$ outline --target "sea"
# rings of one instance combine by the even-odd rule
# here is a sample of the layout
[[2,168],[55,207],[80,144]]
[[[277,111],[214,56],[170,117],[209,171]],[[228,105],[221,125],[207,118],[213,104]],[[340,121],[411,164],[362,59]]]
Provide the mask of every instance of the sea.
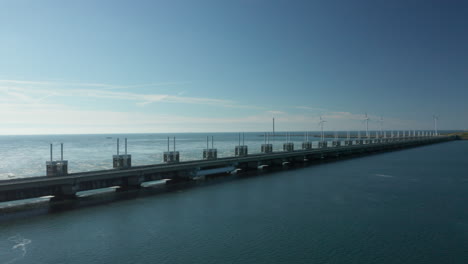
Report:
[[[140,263],[410,263],[468,263],[468,141],[452,141],[389,152],[258,172],[234,174],[222,177],[178,185],[155,185],[139,191],[113,192],[85,195],[76,201],[49,203],[44,202],[31,206],[23,206],[16,210],[0,211],[0,263],[87,263],[91,264]],[[112,168],[111,159],[116,150],[116,140],[120,137],[120,152],[124,151],[123,139],[128,138],[128,154],[132,155],[133,165],[162,163],[162,152],[167,151],[167,136],[171,140],[169,146],[172,151],[174,138],[182,160],[200,160],[208,135],[211,148],[211,138],[221,157],[234,155],[234,146],[239,144],[239,133],[214,133],[208,134],[187,133],[183,134],[73,135],[0,136],[0,180],[45,175],[45,161],[50,160],[49,143],[54,145],[54,159],[60,159],[60,143],[64,143],[64,159],[69,160],[69,172],[76,172]],[[260,145],[265,142],[264,133],[244,133],[244,144],[248,145],[250,153],[260,152]],[[275,150],[280,150],[284,141],[289,139],[285,137],[268,138]],[[297,148],[304,139],[303,132],[288,136]],[[311,134],[310,140],[319,140]]]

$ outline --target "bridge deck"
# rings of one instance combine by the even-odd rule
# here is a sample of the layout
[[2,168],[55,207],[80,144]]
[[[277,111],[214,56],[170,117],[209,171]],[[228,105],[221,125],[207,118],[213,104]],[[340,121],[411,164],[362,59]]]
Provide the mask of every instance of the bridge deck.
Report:
[[319,159],[323,157],[331,157],[351,155],[361,153],[376,152],[441,142],[456,139],[453,137],[439,136],[435,137],[382,143],[322,148],[321,149],[301,150],[286,152],[276,152],[265,154],[252,154],[242,157],[229,157],[212,160],[200,160],[188,161],[171,164],[158,164],[132,167],[127,169],[115,169],[75,173],[64,176],[51,177],[43,176],[0,181],[0,202],[14,200],[38,197],[46,195],[64,196],[73,196],[76,192],[114,186],[135,186],[139,187],[141,183],[153,180],[183,178],[189,179],[197,175],[197,171],[223,167],[248,168],[253,166],[285,162],[293,162],[306,159]]

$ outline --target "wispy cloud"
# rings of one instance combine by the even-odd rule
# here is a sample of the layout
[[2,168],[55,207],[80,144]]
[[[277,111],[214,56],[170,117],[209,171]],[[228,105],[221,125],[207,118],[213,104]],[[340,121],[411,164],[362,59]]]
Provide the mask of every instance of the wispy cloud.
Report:
[[89,87],[93,88],[114,89],[124,89],[137,88],[152,87],[169,86],[190,84],[190,82],[167,82],[151,83],[131,85],[119,85],[104,83],[97,83],[75,82],[68,82],[46,81],[30,81],[20,80],[0,79],[0,84],[28,85],[55,87],[53,86],[68,87]]
[[326,109],[317,107],[301,106],[296,106],[293,108],[304,110],[311,111],[324,112],[329,110]]
[[285,114],[285,112],[276,110],[271,110],[269,111],[266,112],[273,115],[280,115]]
[[50,97],[57,95],[55,92],[51,92],[53,93],[50,93],[36,100],[36,103],[38,103]]
[[6,89],[5,94],[20,101],[26,101],[31,102],[29,101],[34,101],[34,98],[31,97],[23,93],[13,90],[7,90]]
[[[57,82],[26,81],[20,80],[0,80],[0,92],[9,97],[5,100],[16,100],[22,102],[29,102],[42,101],[52,96],[63,97],[72,97],[95,98],[117,100],[135,101],[135,105],[143,107],[156,102],[176,103],[185,104],[196,104],[211,105],[228,108],[259,108],[255,106],[241,105],[234,101],[221,99],[212,98],[194,97],[182,96],[176,93],[174,94],[153,93],[125,92],[112,90],[110,89],[133,88],[151,86],[160,86],[175,83],[156,83],[140,85],[132,85],[128,86],[93,83],[79,83]],[[100,89],[89,89],[92,88],[102,88]],[[67,86],[77,86],[73,88]]]
[[24,84],[41,85],[49,85],[53,84],[53,83],[41,81],[32,81],[14,80],[2,79],[1,78],[0,83],[9,84]]

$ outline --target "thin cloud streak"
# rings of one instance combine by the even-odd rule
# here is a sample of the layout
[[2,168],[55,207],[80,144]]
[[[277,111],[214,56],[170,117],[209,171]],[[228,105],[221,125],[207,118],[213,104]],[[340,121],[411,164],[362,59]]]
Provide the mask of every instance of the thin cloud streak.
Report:
[[[192,97],[164,94],[146,94],[131,92],[110,91],[106,89],[100,90],[80,88],[58,89],[57,86],[66,85],[69,83],[44,82],[28,81],[6,80],[0,80],[0,84],[7,84],[0,87],[0,91],[11,97],[10,100],[16,99],[25,102],[30,102],[37,101],[30,96],[39,97],[41,101],[53,96],[64,97],[75,97],[94,98],[120,100],[135,101],[137,106],[143,107],[152,103],[159,102],[190,104],[198,104],[211,105],[229,108],[261,109],[256,106],[240,105],[233,101],[221,99],[196,97]],[[75,85],[83,87],[87,86],[92,87],[117,88],[142,87],[147,85],[120,86],[101,84],[78,83]],[[29,85],[37,85],[40,87],[29,87]],[[153,85],[163,85],[161,84],[150,84]]]
[[295,106],[294,108],[302,110],[313,111],[322,112],[326,111],[330,111],[329,110],[322,108],[315,107],[303,106]]
[[282,111],[273,110],[268,111],[266,112],[273,115],[281,115],[286,113]]
[[28,85],[51,86],[62,86],[85,87],[91,87],[109,89],[119,89],[140,88],[149,87],[166,86],[179,85],[188,84],[191,82],[170,82],[152,83],[132,85],[118,85],[103,83],[93,83],[71,82],[63,82],[41,81],[28,81],[18,80],[0,79],[0,84],[10,84],[23,85],[27,84]]

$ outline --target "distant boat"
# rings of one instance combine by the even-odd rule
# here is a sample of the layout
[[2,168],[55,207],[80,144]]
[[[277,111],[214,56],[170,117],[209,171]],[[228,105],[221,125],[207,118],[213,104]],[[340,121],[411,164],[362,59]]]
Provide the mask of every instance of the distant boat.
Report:
[[112,137],[106,137],[106,139],[112,139]]

